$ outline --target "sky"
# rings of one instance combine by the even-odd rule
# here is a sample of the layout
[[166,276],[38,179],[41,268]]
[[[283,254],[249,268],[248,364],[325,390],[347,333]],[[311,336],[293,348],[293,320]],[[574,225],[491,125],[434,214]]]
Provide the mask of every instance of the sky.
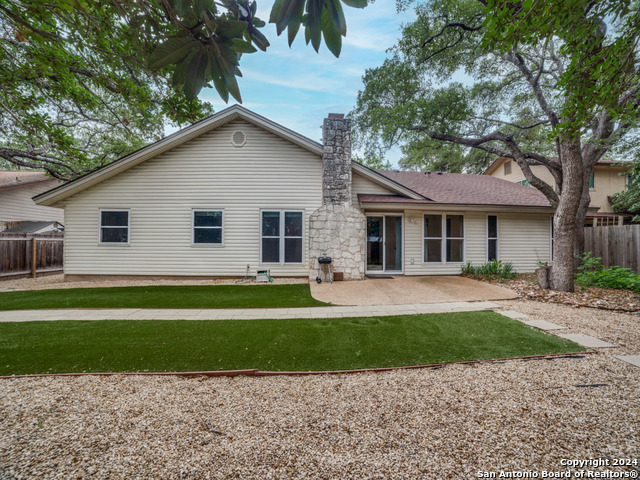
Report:
[[[362,87],[362,78],[366,69],[381,65],[387,55],[386,50],[395,44],[401,33],[401,24],[410,22],[413,17],[412,11],[397,13],[395,0],[379,0],[363,9],[350,8],[343,4],[347,25],[347,35],[344,39],[340,58],[335,58],[323,43],[318,54],[311,45],[306,45],[302,27],[291,48],[289,48],[285,31],[281,36],[277,36],[274,25],[268,24],[262,30],[272,44],[266,51],[242,56],[240,67],[244,77],[238,79],[244,106],[249,109],[316,141],[321,141],[321,124],[328,113],[348,113],[354,108],[358,92]],[[198,98],[212,103],[217,112],[234,103],[233,98],[227,105],[221,100],[214,89],[203,89]],[[258,17],[267,22],[272,1],[259,0]]]

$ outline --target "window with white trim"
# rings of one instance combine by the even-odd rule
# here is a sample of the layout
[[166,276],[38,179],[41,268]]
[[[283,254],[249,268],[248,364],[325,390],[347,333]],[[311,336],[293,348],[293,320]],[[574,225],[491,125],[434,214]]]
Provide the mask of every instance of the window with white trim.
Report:
[[463,262],[464,258],[464,215],[446,215],[446,262]]
[[272,210],[265,210],[261,212],[261,263],[266,264],[278,264],[299,263],[303,263],[303,245],[304,215],[304,211]]
[[464,261],[464,216],[457,214],[425,214],[423,225],[423,262],[428,263],[443,263],[443,258],[445,263],[458,263]]
[[495,215],[487,215],[487,261],[497,260],[498,256],[498,217]]
[[223,245],[223,222],[224,214],[222,210],[216,210],[194,209],[192,225],[193,226],[192,241],[193,245]]
[[129,229],[130,225],[129,220],[129,210],[100,210],[100,243],[129,244]]
[[436,214],[424,214],[424,262],[429,263],[442,263],[442,215]]

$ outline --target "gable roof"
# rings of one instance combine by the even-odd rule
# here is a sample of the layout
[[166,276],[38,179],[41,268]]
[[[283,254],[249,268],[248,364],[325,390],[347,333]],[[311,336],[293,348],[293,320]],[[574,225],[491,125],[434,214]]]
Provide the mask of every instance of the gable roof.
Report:
[[[321,144],[236,104],[147,146],[60,186],[34,197],[35,204],[50,206],[54,204],[138,165],[149,159],[185,143],[190,140],[235,120],[243,120],[266,130],[313,153],[322,156],[324,148]],[[355,162],[352,162],[354,168],[367,178],[382,184],[403,195],[418,199],[421,195]]]
[[4,171],[0,170],[0,189],[12,188],[23,185],[42,182],[52,180],[44,171],[31,170],[29,171],[16,170],[12,171]]
[[[491,163],[483,173],[483,175],[491,175],[501,165],[505,162],[514,159],[507,157],[499,157]],[[596,163],[595,167],[611,167],[615,168],[626,169],[631,168],[629,167],[618,164],[623,163],[627,161],[620,161],[603,159]],[[535,161],[531,161],[531,165],[543,165],[539,162]]]
[[[433,173],[398,171],[380,171],[381,174],[423,195],[432,201],[422,201],[417,203],[462,204],[469,205],[489,205],[535,207],[551,207],[546,197],[536,189],[511,182],[491,176],[453,173]],[[384,200],[380,198],[368,198],[373,196],[362,196],[360,201],[371,202],[416,203],[398,198]],[[385,197],[378,195],[374,197]]]

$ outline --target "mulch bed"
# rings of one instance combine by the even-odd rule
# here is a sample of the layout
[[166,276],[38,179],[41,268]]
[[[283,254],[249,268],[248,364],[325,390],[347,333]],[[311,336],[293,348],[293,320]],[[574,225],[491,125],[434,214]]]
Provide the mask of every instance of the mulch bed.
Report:
[[534,274],[521,274],[513,279],[495,279],[484,277],[474,277],[463,274],[462,276],[509,288],[517,292],[520,298],[550,303],[558,303],[578,307],[587,307],[615,311],[634,313],[640,313],[640,297],[638,293],[627,290],[606,289],[597,287],[584,287],[576,286],[576,291],[572,293],[541,289]]

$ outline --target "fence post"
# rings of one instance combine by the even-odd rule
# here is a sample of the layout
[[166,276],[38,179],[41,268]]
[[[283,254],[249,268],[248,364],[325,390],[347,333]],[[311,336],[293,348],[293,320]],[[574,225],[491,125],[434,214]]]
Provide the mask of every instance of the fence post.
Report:
[[32,240],[32,247],[31,266],[31,270],[32,278],[36,278],[37,274],[37,241],[35,237],[33,237]]

